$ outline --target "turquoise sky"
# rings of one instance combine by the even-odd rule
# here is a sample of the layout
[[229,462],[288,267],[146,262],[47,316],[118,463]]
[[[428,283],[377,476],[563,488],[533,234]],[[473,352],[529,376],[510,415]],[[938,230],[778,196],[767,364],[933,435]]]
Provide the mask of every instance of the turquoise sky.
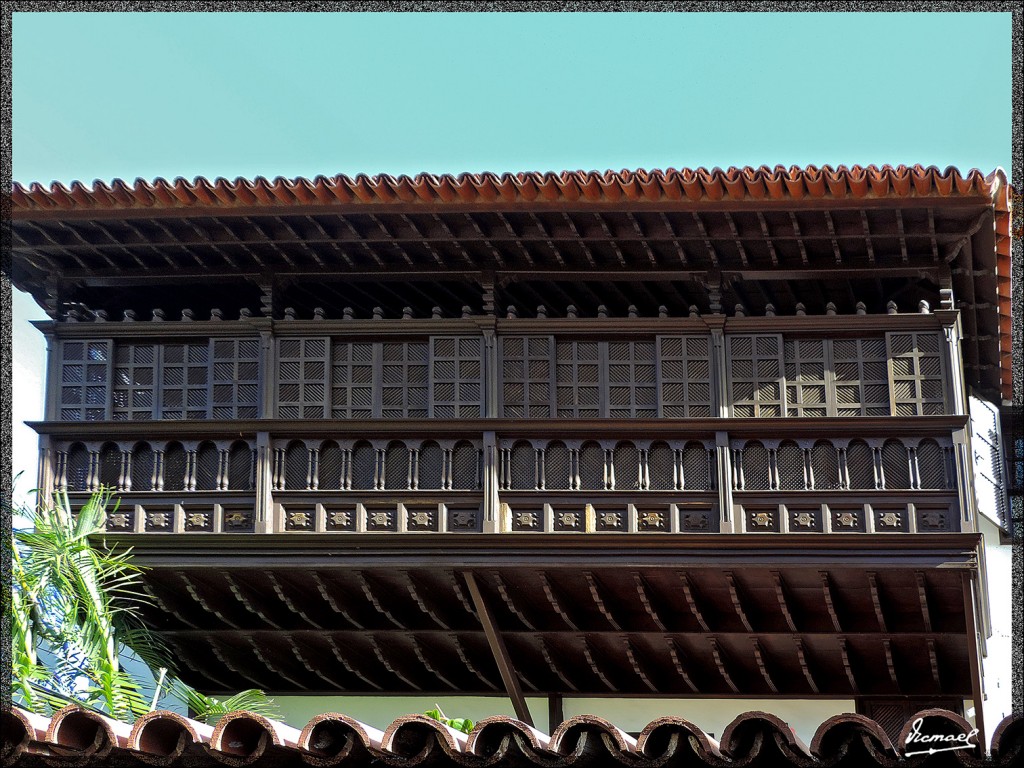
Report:
[[[22,182],[164,177],[286,175],[647,168],[776,164],[922,163],[989,170],[1010,165],[1011,63],[1010,14],[13,14],[13,178]],[[29,298],[15,295],[14,470],[27,470],[23,490],[34,485],[36,438],[20,421],[41,417],[43,341],[25,320],[44,316]]]

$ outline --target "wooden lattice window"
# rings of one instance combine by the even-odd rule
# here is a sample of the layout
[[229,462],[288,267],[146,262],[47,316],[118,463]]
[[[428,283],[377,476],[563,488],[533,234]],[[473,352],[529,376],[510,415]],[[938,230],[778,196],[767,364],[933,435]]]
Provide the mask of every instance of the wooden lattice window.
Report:
[[614,486],[615,490],[639,490],[642,486],[640,475],[640,457],[636,446],[629,442],[622,442],[617,445],[613,452]]
[[804,455],[804,450],[792,441],[783,441],[776,451],[776,459],[778,478],[778,485],[781,490],[803,490],[807,488]]
[[195,454],[195,489],[207,491],[212,490],[218,490],[220,474],[220,451],[213,442],[203,442],[198,448]]
[[667,417],[698,418],[711,416],[711,388],[709,346],[709,338],[701,336],[664,336],[658,338],[658,353],[660,364],[660,383],[661,415]]
[[556,392],[557,414],[558,418],[592,418],[601,416],[601,371],[600,346],[598,342],[580,341],[559,341],[556,345]]
[[286,338],[278,340],[277,361],[278,372],[277,391],[278,418],[295,419],[317,419],[325,417],[328,385],[328,339],[323,337],[306,338]]
[[769,490],[771,483],[771,476],[769,452],[760,441],[749,441],[744,445],[742,453],[743,490]]
[[185,490],[188,465],[187,455],[183,446],[179,443],[171,443],[166,448],[163,455],[162,472],[162,491],[180,491]]
[[444,453],[438,443],[431,441],[423,444],[418,453],[418,489],[423,490],[440,490],[442,485],[444,466]]
[[507,418],[549,418],[552,414],[552,361],[553,339],[549,336],[530,336],[526,337],[505,337],[501,339],[502,379],[502,415]]
[[209,387],[209,342],[197,343],[174,343],[160,345],[160,372],[159,417],[163,419],[204,419],[208,417]]
[[283,475],[284,483],[283,488],[287,490],[307,490],[310,485],[310,453],[306,445],[300,441],[291,441],[283,453]]
[[259,350],[260,342],[256,339],[214,339],[212,361],[212,391],[211,416],[215,419],[242,419],[258,417],[259,381]]
[[344,463],[344,454],[339,445],[333,441],[328,441],[320,447],[317,466],[318,490],[338,490],[344,488],[342,474]]
[[655,342],[651,341],[608,342],[608,390],[609,418],[640,418],[657,416],[657,388],[655,354]]
[[385,418],[426,418],[429,412],[428,343],[424,342],[383,342],[382,347],[382,382],[381,397],[382,407],[381,416]]
[[432,337],[431,373],[430,382],[432,391],[431,402],[431,416],[435,418],[469,418],[482,416],[482,360],[481,337]]
[[372,418],[373,414],[374,364],[374,345],[369,342],[335,342],[332,346],[332,389],[331,418],[350,419]]
[[91,454],[82,443],[76,443],[71,446],[66,455],[64,474],[64,489],[71,491],[85,491],[90,490]]
[[607,470],[605,464],[605,452],[597,442],[587,442],[582,445],[579,451],[578,467],[579,485],[579,490],[600,490],[606,487]]
[[153,490],[155,479],[155,454],[150,445],[144,442],[138,444],[133,448],[131,456],[130,490],[134,492],[149,491]]
[[111,374],[111,340],[87,340],[83,341],[66,341],[62,342],[59,407],[60,421],[99,421],[107,418],[108,396]]
[[481,469],[480,465],[481,452],[477,447],[468,442],[459,442],[452,451],[452,468],[451,485],[454,490],[474,490],[480,488]]
[[516,442],[508,453],[509,465],[507,475],[507,484],[510,489],[519,490],[533,490],[538,487],[537,468],[537,452],[530,443],[523,441]]
[[658,442],[651,445],[648,454],[648,466],[649,486],[650,490],[676,490],[678,486],[678,475],[676,453],[666,442]]
[[826,369],[826,341],[822,339],[786,339],[784,345],[787,416],[823,417],[828,415]]
[[852,441],[846,451],[847,475],[850,489],[863,490],[872,490],[877,488],[876,480],[874,452],[864,441]]
[[568,490],[571,486],[571,460],[569,450],[564,443],[557,441],[548,444],[544,451],[544,488],[554,490]]
[[709,465],[709,452],[704,444],[696,442],[691,442],[686,444],[682,452],[682,487],[687,490],[714,490],[714,485]]
[[919,482],[922,489],[944,489],[950,487],[949,474],[947,464],[947,452],[933,440],[923,440],[918,446],[916,452]]
[[154,413],[157,357],[157,347],[153,344],[118,344],[114,348],[113,390],[112,398],[113,408],[112,414],[114,420],[151,420]]
[[817,490],[835,490],[841,488],[839,472],[838,451],[830,441],[820,440],[815,443],[810,452],[812,480],[812,487]]
[[254,474],[253,449],[249,444],[241,441],[236,441],[231,447],[228,453],[227,487],[231,490],[252,490],[254,486]]
[[384,488],[391,490],[407,490],[410,486],[410,453],[406,445],[401,442],[395,441],[389,444],[385,452],[384,463]]
[[730,403],[733,417],[776,417],[784,415],[782,349],[781,336],[777,334],[727,336],[730,367]]
[[891,439],[884,443],[881,450],[881,460],[884,488],[889,489],[907,489],[911,488],[910,477],[909,452],[904,444],[900,440]]
[[873,416],[890,414],[889,386],[888,382],[886,348],[885,339],[879,338],[840,339],[833,340],[832,349],[836,411],[836,416]]
[[369,443],[360,442],[353,447],[351,456],[350,473],[350,488],[354,490],[374,490],[377,486],[377,474],[376,451]]
[[941,355],[941,344],[939,334],[935,332],[892,332],[886,334],[892,390],[892,400],[893,414],[899,416],[940,415],[945,412],[945,388]]
[[107,443],[100,449],[98,460],[98,480],[100,485],[113,489],[119,489],[121,485],[123,462],[123,454],[117,445],[113,443]]

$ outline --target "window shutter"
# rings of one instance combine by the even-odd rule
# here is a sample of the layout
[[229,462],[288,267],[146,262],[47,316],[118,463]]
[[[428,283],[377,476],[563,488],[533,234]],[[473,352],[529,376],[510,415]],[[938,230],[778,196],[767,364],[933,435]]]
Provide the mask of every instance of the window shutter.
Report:
[[159,417],[163,419],[204,419],[208,416],[209,372],[209,343],[197,343],[160,344],[160,378]]
[[431,337],[430,385],[432,389],[431,416],[435,418],[479,418],[482,414],[482,360],[481,337]]
[[785,415],[782,396],[783,374],[781,336],[777,334],[759,335],[727,336],[728,354],[730,365],[730,403],[733,417],[776,417]]
[[654,341],[638,341],[620,342],[608,342],[608,386],[609,418],[640,418],[657,416],[657,386]]
[[108,418],[108,395],[110,390],[111,368],[111,340],[106,340],[62,341],[61,360],[61,384],[59,402],[60,421],[99,421]]
[[113,419],[135,421],[152,419],[154,411],[157,356],[158,347],[153,344],[116,344],[114,354],[113,389]]
[[533,336],[529,337],[504,337],[500,339],[502,367],[502,415],[507,418],[548,418],[552,416],[552,360],[553,338],[549,336]]
[[278,417],[290,419],[321,419],[326,415],[326,403],[328,384],[328,339],[324,337],[286,338],[278,340],[277,360],[278,378],[277,401]]
[[373,414],[373,375],[374,363],[373,344],[369,342],[335,342],[332,347],[332,387],[331,418],[348,419],[372,418]]
[[833,368],[837,416],[869,416],[890,414],[889,389],[887,369],[885,339],[879,338],[839,339],[833,341]]
[[786,339],[784,345],[787,416],[823,417],[827,416],[826,351],[826,341],[822,339]]
[[258,414],[259,380],[259,339],[213,339],[212,344],[212,392],[211,415],[213,419],[237,419],[256,418]]
[[429,409],[428,396],[429,387],[428,376],[428,343],[424,342],[383,342],[382,347],[382,418],[427,418]]
[[601,416],[601,394],[600,351],[598,342],[570,341],[559,341],[556,345],[556,386],[557,418],[593,418]]
[[708,337],[662,336],[658,338],[658,353],[660,364],[660,381],[661,415],[667,417],[698,418],[711,416],[711,393],[709,343]]
[[945,411],[945,387],[940,352],[941,346],[939,334],[935,332],[890,332],[886,336],[892,396],[893,414],[899,416],[930,415],[942,415]]

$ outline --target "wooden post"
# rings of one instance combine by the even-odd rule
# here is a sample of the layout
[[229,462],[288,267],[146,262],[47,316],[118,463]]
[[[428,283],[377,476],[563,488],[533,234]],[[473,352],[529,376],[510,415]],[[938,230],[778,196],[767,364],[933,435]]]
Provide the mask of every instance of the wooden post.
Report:
[[561,694],[551,693],[548,697],[548,734],[553,733],[556,728],[561,725],[564,720],[563,698]]
[[533,721],[508,654],[507,649],[472,573],[467,571],[462,573],[465,580],[487,640],[518,719],[533,727]]
[[978,739],[982,758],[987,753],[987,739],[984,721],[983,708],[983,698],[981,666],[979,655],[979,641],[976,623],[975,605],[973,584],[974,574],[963,573],[962,578],[963,592],[970,672],[975,715],[975,723],[979,732]]

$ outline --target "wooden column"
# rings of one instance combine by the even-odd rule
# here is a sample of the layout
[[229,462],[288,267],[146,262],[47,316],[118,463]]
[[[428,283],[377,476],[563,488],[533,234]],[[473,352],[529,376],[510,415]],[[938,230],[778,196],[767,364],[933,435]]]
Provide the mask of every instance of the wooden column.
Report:
[[985,729],[983,709],[983,685],[980,656],[973,583],[975,577],[973,573],[962,573],[962,581],[970,673],[975,714],[975,723],[979,732],[978,739],[983,756],[987,747],[987,738]]

